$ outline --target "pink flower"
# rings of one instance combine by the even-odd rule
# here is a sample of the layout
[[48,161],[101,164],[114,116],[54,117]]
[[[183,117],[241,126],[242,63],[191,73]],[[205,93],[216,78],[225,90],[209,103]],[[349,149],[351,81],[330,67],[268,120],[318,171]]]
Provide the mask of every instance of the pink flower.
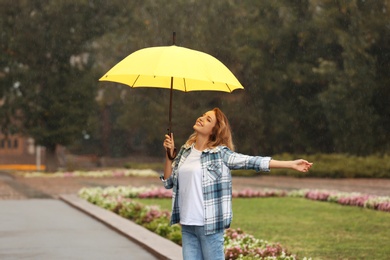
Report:
[[164,188],[157,188],[139,194],[138,197],[141,198],[171,198],[172,196],[172,191]]
[[62,174],[64,175],[62,176],[67,177],[73,177],[73,173],[71,172],[66,172]]
[[326,201],[330,195],[330,193],[328,192],[326,192],[314,190],[315,191],[308,191],[305,196],[306,198],[314,200]]
[[124,176],[124,172],[122,171],[113,171],[112,175],[115,177],[123,177]]

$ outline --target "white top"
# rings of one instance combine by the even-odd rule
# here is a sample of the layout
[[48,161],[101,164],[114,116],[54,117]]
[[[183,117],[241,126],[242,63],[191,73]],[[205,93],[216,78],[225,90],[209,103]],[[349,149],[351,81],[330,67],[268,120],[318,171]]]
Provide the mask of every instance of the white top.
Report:
[[178,179],[179,193],[179,197],[180,223],[183,225],[187,225],[204,226],[204,206],[202,187],[202,178],[201,161],[200,159],[202,152],[192,148],[191,152],[179,169]]

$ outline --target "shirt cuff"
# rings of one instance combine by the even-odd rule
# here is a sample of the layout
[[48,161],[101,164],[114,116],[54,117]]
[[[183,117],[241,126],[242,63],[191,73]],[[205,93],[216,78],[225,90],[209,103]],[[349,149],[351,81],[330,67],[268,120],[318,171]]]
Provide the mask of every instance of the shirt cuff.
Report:
[[161,174],[160,177],[159,177],[162,182],[165,183],[168,181],[164,179],[164,174]]
[[270,160],[273,158],[269,157],[263,157],[261,161],[261,169],[264,171],[269,172],[270,170],[270,166],[269,168]]

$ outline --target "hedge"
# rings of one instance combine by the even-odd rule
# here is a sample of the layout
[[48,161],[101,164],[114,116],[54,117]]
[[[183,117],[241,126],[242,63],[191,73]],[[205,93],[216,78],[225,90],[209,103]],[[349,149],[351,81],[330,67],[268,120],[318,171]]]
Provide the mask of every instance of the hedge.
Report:
[[[303,158],[314,163],[310,170],[310,175],[305,174],[295,171],[284,169],[275,169],[268,173],[258,173],[264,175],[276,175],[300,177],[340,178],[390,178],[390,155],[375,155],[363,157],[341,154],[325,154],[303,155],[280,154],[272,157],[279,160],[291,160],[299,158]],[[259,174],[254,171],[242,170],[236,170],[232,172],[233,176],[253,176]]]

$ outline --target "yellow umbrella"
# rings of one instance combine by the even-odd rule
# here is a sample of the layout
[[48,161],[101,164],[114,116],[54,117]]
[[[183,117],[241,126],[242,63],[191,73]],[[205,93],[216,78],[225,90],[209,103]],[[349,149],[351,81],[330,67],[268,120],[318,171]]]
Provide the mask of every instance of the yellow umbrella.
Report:
[[[110,81],[125,84],[131,87],[146,87],[171,88],[185,92],[194,91],[202,91],[206,90],[215,91],[231,92],[236,89],[243,89],[243,87],[237,79],[227,67],[217,59],[207,53],[173,45],[172,46],[152,47],[139,50],[131,54],[124,59],[107,72],[99,81]],[[173,78],[173,86],[170,85]]]
[[206,53],[186,48],[173,45],[171,46],[166,46],[145,48],[132,53],[109,70],[99,81],[110,81],[125,84],[131,87],[149,87],[166,88],[171,90],[170,96],[169,119],[169,123],[168,134],[171,130],[172,106],[172,90],[177,90],[186,92],[193,91],[216,91],[231,92],[237,89],[243,89],[243,87],[237,79],[227,67],[217,59]]

